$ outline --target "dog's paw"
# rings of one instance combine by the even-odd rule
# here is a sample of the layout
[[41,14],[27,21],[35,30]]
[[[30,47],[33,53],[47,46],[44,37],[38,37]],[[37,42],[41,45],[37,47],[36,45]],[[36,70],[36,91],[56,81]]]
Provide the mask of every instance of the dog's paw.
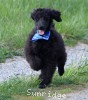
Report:
[[61,77],[64,73],[64,67],[62,67],[58,66],[58,72]]
[[46,85],[45,84],[41,84],[40,83],[39,88],[42,89],[46,88]]
[[58,71],[60,76],[62,76],[64,74],[64,70],[59,70],[61,71]]

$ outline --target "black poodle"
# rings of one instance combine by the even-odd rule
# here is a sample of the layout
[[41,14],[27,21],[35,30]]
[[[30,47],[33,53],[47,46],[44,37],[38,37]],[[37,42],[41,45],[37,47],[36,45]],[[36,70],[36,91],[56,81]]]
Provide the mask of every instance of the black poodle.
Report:
[[39,78],[41,81],[40,85],[39,83],[39,88],[45,88],[52,80],[53,75],[56,69],[56,65],[58,67],[58,71],[60,76],[62,76],[64,72],[64,67],[66,60],[66,56],[65,47],[63,41],[63,40],[60,34],[55,30],[53,20],[54,19],[59,22],[63,21],[61,19],[61,13],[58,11],[52,9],[40,8],[35,10],[34,10],[32,14],[31,15],[32,18],[35,22],[35,27],[30,34],[25,47],[25,52],[26,58],[30,65],[32,69],[36,70],[37,71],[41,70],[41,74],[40,74]]

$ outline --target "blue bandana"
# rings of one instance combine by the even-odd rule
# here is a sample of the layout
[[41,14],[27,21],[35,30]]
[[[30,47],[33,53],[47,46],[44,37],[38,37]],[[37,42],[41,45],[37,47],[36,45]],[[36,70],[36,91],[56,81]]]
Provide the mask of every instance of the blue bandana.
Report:
[[32,40],[32,41],[36,41],[41,39],[48,40],[49,40],[50,35],[50,31],[48,31],[45,33],[43,34],[45,35],[40,35],[38,29],[36,33],[33,37]]

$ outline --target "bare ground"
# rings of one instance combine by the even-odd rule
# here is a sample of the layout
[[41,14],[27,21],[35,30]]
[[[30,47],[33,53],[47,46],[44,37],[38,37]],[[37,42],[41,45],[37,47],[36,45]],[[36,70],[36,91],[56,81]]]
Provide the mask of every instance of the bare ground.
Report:
[[64,94],[67,95],[63,98],[62,96],[62,98],[56,97],[48,98],[45,100],[88,100],[88,88],[86,89],[84,89],[80,91],[75,91],[72,93]]
[[[0,82],[2,82],[14,77],[19,76],[19,77],[23,76],[27,76],[39,74],[40,72],[33,71],[30,67],[26,60],[25,59],[25,58],[18,56],[16,56],[10,59],[7,59],[5,63],[0,63]],[[67,61],[65,67],[66,68],[71,67],[70,65],[74,66],[75,67],[79,67],[85,64],[85,63],[88,64],[88,45],[80,43],[74,47],[66,47],[67,55]],[[86,63],[85,61],[86,59]]]

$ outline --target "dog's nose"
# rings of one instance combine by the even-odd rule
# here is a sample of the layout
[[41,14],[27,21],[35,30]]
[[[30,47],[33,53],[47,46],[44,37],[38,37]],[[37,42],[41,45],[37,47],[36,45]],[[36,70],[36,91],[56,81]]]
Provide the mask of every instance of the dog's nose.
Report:
[[39,28],[40,30],[44,30],[44,26],[40,26]]

